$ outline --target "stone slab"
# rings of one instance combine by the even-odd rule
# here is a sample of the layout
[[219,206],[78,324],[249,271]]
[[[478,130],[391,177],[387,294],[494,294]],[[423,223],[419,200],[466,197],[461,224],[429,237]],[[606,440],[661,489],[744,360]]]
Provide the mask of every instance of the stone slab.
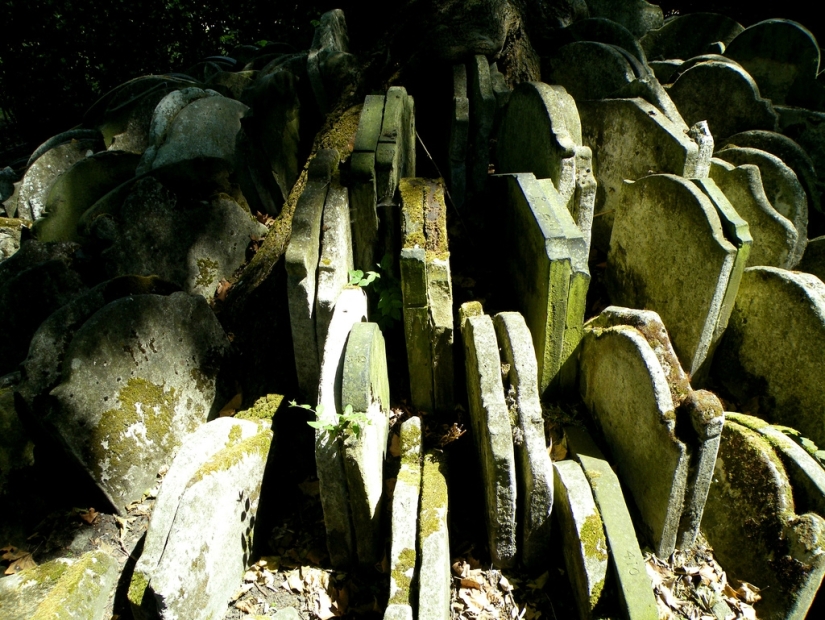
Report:
[[642,64],[646,64],[646,55],[637,39],[625,26],[605,17],[589,17],[575,22],[560,31],[557,35],[562,42],[585,41],[594,41],[614,45],[623,49],[630,53]]
[[367,95],[364,102],[355,139],[353,150],[355,152],[374,152],[377,146],[381,129],[383,119],[385,99],[384,95]]
[[471,196],[485,190],[490,159],[489,144],[495,118],[496,100],[492,88],[489,63],[486,57],[479,54],[471,58],[467,63],[468,89],[470,112],[470,125],[468,175],[468,191]]
[[385,610],[383,618],[386,620],[413,620],[413,614],[411,605],[399,604],[389,604]]
[[592,41],[578,41],[567,45],[558,50],[550,59],[547,74],[551,81],[562,86],[578,101],[604,99],[614,95],[635,80],[637,76],[632,65],[619,48],[609,44]]
[[554,486],[552,464],[547,450],[541,404],[539,399],[537,362],[530,332],[522,316],[514,312],[502,312],[493,318],[503,363],[509,367],[506,377],[507,385],[505,389],[506,399],[511,410],[515,408],[517,415],[517,426],[521,433],[521,440],[514,445],[518,464],[518,495],[521,499],[519,509],[521,562],[532,571],[546,567],[550,547],[550,533]]
[[630,619],[658,620],[658,610],[652,584],[647,573],[644,559],[624,497],[619,480],[615,473],[586,430],[580,427],[566,426],[565,431],[569,451],[580,466],[590,485],[603,525],[610,554],[610,563],[619,592],[619,597],[625,616]]
[[449,154],[450,168],[449,167],[450,196],[455,206],[459,209],[463,206],[466,196],[468,143],[470,132],[470,107],[468,92],[467,67],[463,64],[455,64],[453,68],[453,88],[452,111],[450,123]]
[[355,267],[363,271],[374,270],[376,263],[374,257],[379,225],[377,207],[376,164],[376,156],[374,152],[355,152],[351,157],[350,165],[352,176],[352,184],[350,188],[350,197],[354,261]]
[[745,271],[728,328],[728,332],[717,353],[712,372],[740,403],[757,398],[760,416],[770,422],[782,424],[796,429],[819,445],[825,444],[825,384],[822,380],[822,352],[825,345],[825,284],[814,276],[800,272],[793,272],[771,267],[752,267]]
[[449,617],[451,584],[449,535],[447,519],[448,515],[448,507],[447,464],[445,455],[439,451],[429,451],[424,456],[423,460],[420,502],[418,545],[420,560],[418,591],[418,620],[442,620]]
[[[699,372],[715,345],[725,300],[733,293],[730,284],[738,250],[726,237],[719,215],[711,200],[691,182],[674,175],[653,175],[626,185],[620,197],[608,255],[607,286],[613,304],[655,310],[668,327],[673,346],[684,368],[692,375]],[[667,265],[672,277],[664,279],[652,275],[661,273],[662,265]]]
[[801,261],[796,268],[799,271],[803,271],[811,274],[817,277],[825,283],[825,236],[809,240],[804,254]]
[[651,4],[643,0],[590,0],[587,4],[591,17],[605,17],[623,25],[637,38],[644,36],[649,30],[661,28],[663,21],[663,15],[662,10],[659,6]]
[[552,463],[555,470],[555,512],[562,538],[562,549],[567,570],[581,619],[598,617],[598,607],[601,602],[608,565],[608,548],[601,517],[594,501],[590,486],[580,465],[571,459]]
[[716,13],[697,12],[670,17],[661,28],[649,31],[641,38],[640,43],[649,60],[686,59],[708,53],[716,42],[727,46],[739,34],[744,30],[743,26],[728,16]]
[[468,317],[462,326],[465,354],[467,389],[472,430],[478,454],[485,495],[487,531],[492,562],[497,567],[505,568],[515,564],[517,549],[516,504],[517,500],[516,469],[509,410],[505,402],[501,374],[501,364],[493,322],[488,315]]
[[384,484],[383,467],[386,453],[390,400],[386,353],[383,335],[377,323],[354,323],[347,340],[343,367],[340,401],[343,407],[352,406],[353,413],[366,414],[367,423],[360,425],[360,431],[347,430],[343,439],[343,455],[358,558],[361,565],[370,567],[380,560],[382,548],[380,540]]

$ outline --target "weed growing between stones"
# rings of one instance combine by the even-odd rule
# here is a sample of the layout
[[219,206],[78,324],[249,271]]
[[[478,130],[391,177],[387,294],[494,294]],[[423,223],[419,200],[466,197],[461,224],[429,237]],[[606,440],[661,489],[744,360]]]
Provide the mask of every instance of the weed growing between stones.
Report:
[[334,436],[342,436],[346,432],[352,432],[357,438],[360,437],[363,427],[372,423],[365,413],[361,412],[354,412],[352,405],[346,405],[342,414],[335,413],[335,422],[330,419],[323,418],[324,410],[324,406],[320,403],[315,410],[309,404],[299,404],[294,400],[289,403],[291,407],[295,407],[302,408],[315,413],[317,419],[306,422],[310,427],[324,431]]
[[387,330],[397,321],[401,320],[402,296],[400,281],[392,273],[392,256],[387,252],[378,265],[379,272],[373,271],[349,270],[349,286],[369,287],[378,297],[377,308],[380,315],[377,321],[382,330]]

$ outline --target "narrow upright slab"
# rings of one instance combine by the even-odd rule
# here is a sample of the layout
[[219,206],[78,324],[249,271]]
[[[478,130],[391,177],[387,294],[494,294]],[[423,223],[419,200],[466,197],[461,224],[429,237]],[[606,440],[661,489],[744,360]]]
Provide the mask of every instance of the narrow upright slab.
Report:
[[467,64],[469,105],[470,105],[470,149],[468,167],[468,190],[471,195],[483,191],[486,186],[489,163],[489,143],[495,117],[496,101],[492,86],[489,63],[485,55],[476,55]]
[[488,315],[468,317],[462,325],[462,333],[465,351],[467,388],[473,436],[479,456],[481,471],[485,492],[487,530],[492,561],[498,567],[509,567],[515,563],[517,546],[516,539],[516,470],[509,411],[504,399],[499,352],[493,323]]
[[[327,536],[327,545],[331,561],[334,566],[347,566],[356,557],[356,545],[350,508],[347,475],[345,470],[343,440],[337,434],[318,429],[315,435],[315,457],[322,505]],[[341,403],[341,391],[346,345],[352,326],[367,319],[367,298],[362,288],[344,288],[337,301],[324,346],[318,395],[318,403],[324,407],[320,418],[336,425],[338,414],[342,413],[345,405]]]
[[386,452],[390,399],[384,338],[378,325],[374,323],[357,323],[352,326],[346,347],[340,401],[343,407],[351,405],[354,413],[362,413],[366,415],[368,422],[360,425],[360,432],[348,431],[344,439],[344,459],[359,562],[365,566],[372,566],[380,560],[381,546],[380,539],[380,521],[384,486],[383,467]]
[[305,189],[298,200],[292,222],[292,232],[286,252],[285,262],[288,276],[287,287],[293,344],[299,387],[312,401],[316,398],[320,371],[320,348],[324,344],[317,342],[315,315],[316,284],[322,219],[328,188],[339,158],[336,150],[320,150],[310,164]]
[[378,206],[397,204],[395,196],[399,181],[405,177],[415,176],[415,122],[413,97],[409,96],[403,87],[395,86],[387,91],[381,130],[376,150],[376,187]]
[[530,333],[522,315],[514,312],[498,313],[494,318],[495,329],[503,360],[509,367],[507,375],[508,388],[505,393],[517,410],[518,426],[522,434],[522,441],[516,448],[519,471],[518,494],[520,498],[521,560],[530,570],[545,567],[550,549],[550,516],[552,511],[554,486],[552,465],[547,451],[541,405],[539,398],[537,362]]
[[610,553],[611,565],[619,592],[620,601],[626,617],[632,620],[658,620],[658,610],[652,584],[647,574],[644,559],[618,478],[612,468],[586,431],[579,427],[567,426],[565,432],[569,451],[581,467],[589,483],[602,520]]
[[316,342],[321,343],[325,342],[327,332],[332,316],[334,305],[340,293],[349,280],[349,271],[353,269],[353,253],[351,233],[348,190],[333,180],[328,191],[325,203],[322,223],[320,256],[317,276],[316,309]]
[[[719,334],[720,317],[724,317],[724,301],[731,301],[735,291],[730,285],[738,250],[726,237],[720,217],[712,201],[691,181],[672,175],[653,175],[626,185],[620,197],[608,256],[607,285],[613,303],[634,308],[644,308],[656,311],[668,327],[673,346],[684,368],[692,375],[701,369]],[[672,277],[666,278],[656,277],[666,265]]]
[[424,457],[423,462],[419,520],[418,547],[420,554],[420,567],[418,589],[418,620],[442,620],[450,616],[450,587],[451,583],[449,535],[447,522],[448,512],[447,464],[445,455],[439,451],[430,451]]
[[725,569],[729,577],[760,585],[762,599],[755,604],[757,617],[774,618],[804,618],[825,574],[825,520],[812,513],[796,515],[791,487],[784,468],[765,437],[732,421],[726,421],[724,428],[716,466],[702,524],[702,530],[718,561]]
[[375,265],[374,254],[374,246],[377,240],[378,228],[377,197],[375,163],[375,153],[382,127],[385,99],[384,95],[367,95],[364,104],[355,138],[354,148],[351,160],[352,184],[350,188],[350,198],[355,267],[364,271],[373,270]]
[[676,436],[676,414],[668,380],[656,355],[643,334],[635,328],[625,325],[618,325],[605,328],[587,325],[580,355],[580,387],[583,400],[601,429],[617,463],[620,475],[633,496],[641,514],[645,533],[653,543],[653,547],[659,557],[668,557],[675,549],[685,492],[688,484],[689,448]]
[[453,68],[453,95],[449,145],[450,177],[450,194],[454,204],[459,209],[463,206],[466,196],[468,142],[470,127],[470,107],[468,93],[468,81],[466,64],[455,64]]
[[796,429],[819,445],[825,444],[825,383],[822,379],[822,363],[825,346],[825,283],[812,275],[769,267],[752,267],[745,271],[728,328],[729,333],[721,344],[714,362],[713,373],[741,403],[757,397],[760,416],[771,422],[785,425]]
[[552,463],[555,470],[555,512],[562,538],[562,548],[567,570],[581,619],[594,618],[601,600],[608,566],[608,548],[600,515],[594,501],[590,486],[580,465],[571,459]]

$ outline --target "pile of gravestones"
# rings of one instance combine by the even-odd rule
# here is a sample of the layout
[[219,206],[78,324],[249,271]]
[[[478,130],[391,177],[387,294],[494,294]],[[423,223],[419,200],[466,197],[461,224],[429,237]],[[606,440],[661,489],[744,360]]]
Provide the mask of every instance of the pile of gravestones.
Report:
[[[314,449],[330,564],[338,569],[379,563],[390,529],[387,619],[441,619],[451,617],[449,452],[427,444],[424,413],[448,416],[465,402],[484,495],[486,542],[493,567],[540,571],[548,565],[556,528],[579,617],[660,617],[641,548],[663,557],[693,548],[701,532],[730,577],[760,586],[759,618],[803,618],[816,598],[825,570],[825,396],[825,235],[821,193],[825,183],[825,86],[817,41],[798,23],[776,18],[745,28],[724,16],[704,13],[662,19],[661,10],[641,0],[589,0],[589,16],[554,34],[555,47],[541,58],[542,81],[513,83],[483,54],[449,67],[452,92],[442,92],[446,180],[416,177],[416,110],[413,95],[397,84],[320,124],[339,101],[355,92],[359,75],[341,10],[322,15],[310,51],[243,47],[178,74],[137,78],[107,94],[89,110],[81,127],[52,138],[33,153],[20,179],[11,169],[0,173],[0,313],[7,327],[0,342],[1,475],[32,460],[29,439],[77,465],[121,513],[168,467],[127,594],[136,618],[219,618],[258,548],[262,484],[280,440],[271,431],[282,397],[267,396],[230,419],[217,416],[237,385],[261,385],[255,377],[289,366],[302,396],[317,413]],[[123,565],[100,553],[53,562],[0,581],[0,599],[14,617],[46,617],[60,600],[79,616],[101,619]],[[481,303],[454,301],[447,211],[452,209],[483,219],[505,279],[507,306],[490,317]],[[377,318],[400,309],[413,415],[391,430],[391,404],[388,345]],[[564,427],[567,459],[550,461],[544,405],[577,398],[588,412],[584,425]],[[243,320],[278,323],[266,303],[283,297],[287,324],[253,356],[239,327]],[[397,279],[401,298],[381,301],[352,273],[374,270],[383,255],[381,279]],[[394,493],[387,493],[391,434],[401,435]],[[732,613],[721,591],[706,601],[708,613],[723,619]],[[609,300],[593,310],[595,284]],[[267,237],[251,262],[248,250]]]

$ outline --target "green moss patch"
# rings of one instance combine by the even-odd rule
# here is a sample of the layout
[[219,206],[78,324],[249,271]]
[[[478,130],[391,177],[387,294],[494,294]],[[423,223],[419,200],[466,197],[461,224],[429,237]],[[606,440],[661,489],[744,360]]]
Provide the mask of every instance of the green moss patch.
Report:
[[269,394],[258,399],[251,408],[245,410],[238,413],[233,417],[240,419],[255,421],[272,420],[283,402],[285,396],[278,394]]
[[239,463],[249,455],[260,455],[264,460],[267,456],[272,441],[273,433],[267,430],[259,433],[235,445],[220,451],[198,470],[190,481],[188,487],[193,485],[211,474],[227,470]]

